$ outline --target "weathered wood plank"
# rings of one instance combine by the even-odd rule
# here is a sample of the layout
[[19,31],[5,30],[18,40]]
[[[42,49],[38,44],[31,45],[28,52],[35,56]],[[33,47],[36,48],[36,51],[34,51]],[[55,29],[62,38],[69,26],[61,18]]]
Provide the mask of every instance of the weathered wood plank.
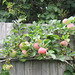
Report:
[[58,66],[57,71],[58,75],[64,75],[64,71],[66,70],[67,65],[65,63],[59,62],[56,64],[58,65],[57,68]]
[[41,61],[42,67],[42,74],[40,75],[50,75],[49,72],[49,61]]
[[[13,66],[14,67],[10,70],[10,74],[13,75],[63,75],[65,70],[66,70],[66,66],[68,66],[66,64],[59,61],[54,61],[50,62],[49,60],[44,61],[43,59],[43,61],[41,60],[42,61],[36,60],[28,60],[24,63],[21,62],[17,61],[19,62],[15,61],[17,62],[12,61],[11,63]],[[4,63],[0,63],[0,71],[2,69],[2,65],[5,63],[3,62]]]
[[2,68],[3,63],[0,63],[0,73]]
[[32,61],[26,61],[25,64],[25,75],[32,75]]
[[[0,42],[3,41],[1,40],[3,39],[8,35],[9,35],[12,28],[13,28],[12,23],[0,23]],[[0,49],[2,45],[3,44],[0,43]]]
[[16,62],[16,75],[26,75],[24,74],[25,70],[25,66],[24,68],[25,64],[21,62]]
[[49,69],[50,73],[50,75],[58,75],[57,72],[57,68],[58,70],[57,66],[57,62],[55,61],[53,61],[49,63],[50,65]]
[[7,35],[11,35],[10,34],[11,29],[13,29],[13,23],[7,23]]
[[11,62],[11,63],[13,66],[13,68],[11,68],[10,73],[10,75],[16,75],[16,62]]
[[5,23],[2,23],[1,28],[1,39],[4,39],[5,37],[5,36],[6,30],[5,32],[6,28],[5,27]]
[[32,61],[32,75],[41,75],[42,74],[41,70],[42,72],[41,67],[42,69],[41,61]]
[[0,24],[0,40],[1,38],[1,22]]

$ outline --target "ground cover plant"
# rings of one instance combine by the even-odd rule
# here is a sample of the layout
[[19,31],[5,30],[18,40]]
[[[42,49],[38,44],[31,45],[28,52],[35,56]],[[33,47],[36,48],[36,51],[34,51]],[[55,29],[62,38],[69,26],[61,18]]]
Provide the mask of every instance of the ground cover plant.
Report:
[[72,42],[70,41],[72,40],[71,36],[75,37],[75,17],[72,17],[64,19],[62,21],[60,20],[51,20],[46,24],[41,21],[40,20],[37,24],[35,21],[30,25],[29,26],[22,22],[24,21],[21,19],[14,21],[13,26],[13,28],[10,33],[12,34],[10,35],[8,35],[3,41],[3,47],[1,51],[1,53],[5,58],[6,56],[6,61],[1,72],[2,75],[3,75],[4,72],[5,75],[9,75],[9,70],[14,66],[9,62],[14,59],[18,59],[19,61],[24,62],[28,59],[36,59],[40,60],[47,59],[51,59],[55,60],[57,59],[68,64],[69,65],[70,65],[64,73],[64,75],[74,75],[74,69],[75,71],[74,63],[72,64],[67,60],[74,60],[75,58],[75,53],[74,49],[75,49],[72,45],[71,47]]

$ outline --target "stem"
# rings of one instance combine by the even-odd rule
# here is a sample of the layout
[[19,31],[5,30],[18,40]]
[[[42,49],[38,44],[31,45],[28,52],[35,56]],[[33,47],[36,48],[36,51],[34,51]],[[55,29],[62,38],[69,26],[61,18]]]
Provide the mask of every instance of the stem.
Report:
[[69,65],[75,70],[74,66],[72,64],[65,60],[65,64],[66,63]]
[[50,41],[44,45],[44,47],[47,46],[48,43],[50,43]]

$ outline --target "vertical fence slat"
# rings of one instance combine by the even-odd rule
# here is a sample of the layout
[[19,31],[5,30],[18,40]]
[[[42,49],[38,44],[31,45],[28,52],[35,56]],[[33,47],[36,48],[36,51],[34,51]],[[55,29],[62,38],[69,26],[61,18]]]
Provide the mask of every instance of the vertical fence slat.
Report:
[[1,39],[4,39],[5,37],[5,23],[2,23],[2,28],[1,26],[2,30],[1,33],[2,31],[1,35]]
[[49,72],[49,61],[42,61],[41,65],[42,63],[42,75],[50,75]]
[[49,66],[50,70],[50,75],[58,75],[57,72],[57,62],[56,61],[52,61],[51,63],[50,61],[50,68]]
[[0,73],[2,68],[3,63],[0,63]]
[[10,35],[10,32],[13,27],[13,24],[11,23],[7,23],[7,35]]
[[42,71],[41,68],[42,68],[41,61],[33,61],[32,66],[32,75],[41,75],[42,74],[41,71]]
[[25,64],[25,75],[32,75],[32,61],[26,61]]
[[[6,36],[10,34],[11,29],[13,28],[12,23],[0,23],[0,41],[1,43],[2,39],[4,39]],[[0,43],[0,49],[2,45]]]
[[16,62],[16,75],[26,75],[24,74],[25,70],[25,68],[24,65],[25,67],[24,63],[20,62]]
[[[0,42],[1,40],[1,34],[2,36],[1,29],[1,22],[0,25]],[[1,42],[0,44],[0,49],[1,47]]]
[[64,63],[58,62],[58,70],[57,68],[58,72],[57,70],[58,75],[64,75],[64,71],[66,70],[67,65]]
[[11,68],[10,73],[10,75],[16,75],[16,62],[11,62],[11,63],[13,66],[13,68]]

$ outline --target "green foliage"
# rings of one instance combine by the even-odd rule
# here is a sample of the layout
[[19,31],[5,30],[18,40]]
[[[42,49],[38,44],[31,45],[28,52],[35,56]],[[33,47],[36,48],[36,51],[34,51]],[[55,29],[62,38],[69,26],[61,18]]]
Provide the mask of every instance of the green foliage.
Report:
[[67,68],[67,69],[64,73],[64,75],[74,75],[73,71],[74,73],[74,71],[72,67],[68,65]]
[[5,22],[10,16],[7,11],[0,10],[0,22]]
[[10,75],[10,73],[9,72],[2,69],[0,75]]
[[[41,55],[42,58],[52,57],[54,60],[56,57],[60,57],[58,58],[63,61],[65,60],[64,54],[70,57],[74,55],[73,51],[72,53],[71,51],[72,51],[70,47],[70,43],[68,47],[62,46],[61,47],[60,42],[64,40],[68,42],[69,44],[70,38],[69,39],[70,35],[74,35],[75,31],[71,30],[71,34],[70,32],[70,28],[69,30],[66,26],[67,23],[71,23],[72,21],[74,24],[74,17],[70,17],[65,25],[63,23],[62,24],[60,20],[50,20],[48,24],[47,25],[40,22],[36,23],[37,22],[33,22],[33,24],[29,26],[25,25],[27,24],[21,23],[19,26],[19,23],[23,21],[22,19],[15,21],[13,25],[14,29],[11,30],[11,35],[7,36],[5,40],[4,39],[4,44],[3,48],[4,47],[2,51],[4,52],[2,54],[6,57],[10,56],[9,52],[10,53],[12,53],[13,49],[14,50],[17,52],[15,56],[13,57],[16,57],[24,61],[24,60],[20,58],[27,57],[29,58],[38,56],[40,59],[40,55],[38,55],[38,51],[33,47],[36,42],[35,40],[37,39],[40,47],[43,47],[47,49],[46,57],[45,55]],[[25,56],[22,52],[22,50],[26,50],[28,55],[29,56]],[[23,47],[21,48],[20,49],[20,45],[22,42]],[[24,42],[28,42],[28,45],[24,43]],[[29,33],[24,33],[25,31]],[[25,39],[28,38],[28,40]],[[14,55],[13,53],[12,55]]]
[[[66,62],[64,61],[70,60],[74,55],[75,57],[75,53],[71,47],[71,46],[70,42],[71,44],[70,38],[71,40],[70,36],[73,36],[71,35],[75,36],[75,32],[74,29],[75,27],[71,28],[66,27],[69,26],[67,25],[71,23],[75,24],[75,17],[70,16],[72,17],[68,18],[66,23],[62,22],[64,21],[58,20],[51,20],[46,23],[48,24],[43,23],[42,21],[38,22],[33,21],[35,22],[31,23],[33,24],[28,26],[27,24],[23,23],[24,19],[21,19],[14,21],[13,26],[14,29],[11,30],[11,35],[8,35],[4,40],[3,49],[1,51],[2,55],[7,58],[11,57],[12,60],[13,58],[13,57],[18,59],[22,62],[25,62],[27,58],[28,59],[39,59],[37,60],[46,59],[54,59],[58,58],[58,60],[62,61]],[[68,70],[64,72],[64,75],[68,75],[66,74],[71,75],[73,73],[73,69],[70,67],[71,65],[66,69]],[[42,53],[39,53],[39,49],[41,48],[44,48],[46,52]],[[35,43],[38,43],[38,48],[36,48],[34,47]],[[7,64],[10,64],[10,62],[11,61],[7,60]],[[6,64],[5,64],[3,68],[5,71]],[[65,43],[61,43],[64,41],[65,41]],[[6,69],[8,70],[11,68]],[[43,51],[44,50],[40,51],[43,52]],[[67,56],[67,60],[66,58]],[[25,33],[26,32],[28,33]]]
[[64,75],[74,75],[69,71],[68,70],[64,72]]
[[[74,12],[75,12],[74,7],[75,7],[74,3],[75,1],[73,0],[70,1],[70,0],[65,1],[67,0],[21,0],[15,1],[17,0],[11,1],[13,0],[9,1],[11,0],[1,0],[0,3],[1,3],[0,8],[1,6],[0,11],[3,11],[4,14],[0,14],[1,15],[0,19],[2,19],[0,21],[3,22],[1,21],[5,22],[9,22],[16,19],[20,18],[23,19],[23,18],[27,20],[22,21],[28,23],[35,21],[39,21],[39,20],[47,22],[51,19],[62,19],[66,17],[68,17],[72,15],[75,15]],[[7,14],[4,12],[9,12]]]
[[21,59],[18,61],[24,62],[27,60],[25,59]]

